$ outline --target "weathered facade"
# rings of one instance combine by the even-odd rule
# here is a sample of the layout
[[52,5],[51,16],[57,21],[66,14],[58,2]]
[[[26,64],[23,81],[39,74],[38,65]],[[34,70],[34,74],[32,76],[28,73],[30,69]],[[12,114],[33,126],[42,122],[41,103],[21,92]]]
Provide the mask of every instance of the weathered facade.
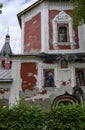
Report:
[[[77,100],[75,96],[71,98],[73,87],[77,85],[81,87],[84,93],[85,89],[85,41],[84,37],[85,33],[85,27],[84,25],[78,28],[74,29],[73,30],[72,23],[72,13],[73,7],[72,2],[71,4],[69,0],[38,0],[38,1],[18,14],[18,18],[21,28],[22,34],[21,39],[22,37],[22,52],[20,55],[16,55],[12,54],[11,49],[9,54],[6,50],[6,52],[10,57],[11,58],[6,57],[6,53],[5,56],[4,53],[5,48],[4,46],[1,52],[1,63],[3,58],[4,54],[5,60],[5,66],[3,70],[1,68],[0,73],[3,73],[3,77],[0,77],[0,95],[2,99],[8,99],[9,103],[9,104],[13,104],[17,102],[18,99],[24,98],[25,101],[28,102],[35,104],[39,104],[47,108],[51,106],[54,102],[54,106],[55,105],[61,102],[57,99],[61,99],[60,96],[61,94],[62,100],[60,101],[68,101],[68,99],[71,103],[76,101]],[[6,42],[5,41],[5,47],[6,45],[7,45],[6,49],[8,46]],[[7,73],[7,77],[5,77],[6,71]],[[8,79],[6,78],[11,75]],[[9,68],[9,64],[10,62],[10,66]],[[4,91],[4,93],[1,92]],[[4,77],[5,79],[3,80]]]

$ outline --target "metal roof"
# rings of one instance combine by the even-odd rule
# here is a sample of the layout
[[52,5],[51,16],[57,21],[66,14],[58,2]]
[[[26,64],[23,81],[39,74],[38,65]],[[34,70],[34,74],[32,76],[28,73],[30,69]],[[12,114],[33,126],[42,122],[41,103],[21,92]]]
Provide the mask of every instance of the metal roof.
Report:
[[11,73],[11,70],[0,70],[0,82],[12,82],[13,81]]
[[2,48],[0,52],[0,57],[10,58],[9,57],[9,55],[13,54],[12,53],[12,51],[9,43],[10,41],[10,37],[8,33],[5,38],[6,38],[5,41],[5,43]]

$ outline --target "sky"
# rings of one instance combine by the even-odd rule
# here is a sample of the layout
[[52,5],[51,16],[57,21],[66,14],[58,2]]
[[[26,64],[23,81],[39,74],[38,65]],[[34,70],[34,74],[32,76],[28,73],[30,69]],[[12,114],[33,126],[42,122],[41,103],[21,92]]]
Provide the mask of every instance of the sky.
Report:
[[0,13],[0,51],[5,43],[5,37],[7,33],[9,27],[10,42],[10,45],[14,54],[20,54],[21,52],[21,31],[17,17],[17,14],[23,10],[28,7],[32,4],[38,0],[0,0],[0,4],[1,3],[3,4],[2,13],[1,15]]

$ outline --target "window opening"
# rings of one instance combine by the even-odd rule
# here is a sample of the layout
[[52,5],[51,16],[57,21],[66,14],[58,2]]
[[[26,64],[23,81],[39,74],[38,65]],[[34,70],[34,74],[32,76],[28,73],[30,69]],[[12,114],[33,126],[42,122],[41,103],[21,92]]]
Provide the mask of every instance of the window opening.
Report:
[[54,76],[52,72],[51,71],[47,71],[45,72],[44,83],[44,87],[54,87]]
[[85,70],[79,70],[75,73],[77,73],[77,84],[80,86],[85,86]]
[[67,42],[67,28],[65,27],[59,27],[58,33],[59,35],[59,41],[57,42]]
[[1,68],[4,69],[5,69],[5,61],[3,60],[1,64]]

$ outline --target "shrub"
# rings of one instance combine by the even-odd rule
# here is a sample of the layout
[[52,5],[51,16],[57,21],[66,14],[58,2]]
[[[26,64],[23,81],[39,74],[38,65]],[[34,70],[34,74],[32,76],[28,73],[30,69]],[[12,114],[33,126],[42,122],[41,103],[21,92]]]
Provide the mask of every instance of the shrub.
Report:
[[4,108],[1,108],[0,115],[0,130],[42,130],[42,129],[44,126],[44,119],[43,112],[39,107],[35,106],[31,106],[19,104],[19,105],[14,107],[10,109],[6,108],[2,109]]
[[51,109],[48,115],[48,118],[47,129],[52,130],[85,130],[85,109],[84,105],[82,108],[82,105],[74,104],[76,105],[66,105],[68,106],[62,105],[55,108]]
[[66,105],[61,105],[57,107],[47,110],[46,111],[37,106],[32,106],[21,103],[20,104],[11,108],[5,107],[7,108],[0,108],[0,130],[85,130],[85,104],[82,108],[82,105],[74,104],[76,105],[70,105],[64,106]]

